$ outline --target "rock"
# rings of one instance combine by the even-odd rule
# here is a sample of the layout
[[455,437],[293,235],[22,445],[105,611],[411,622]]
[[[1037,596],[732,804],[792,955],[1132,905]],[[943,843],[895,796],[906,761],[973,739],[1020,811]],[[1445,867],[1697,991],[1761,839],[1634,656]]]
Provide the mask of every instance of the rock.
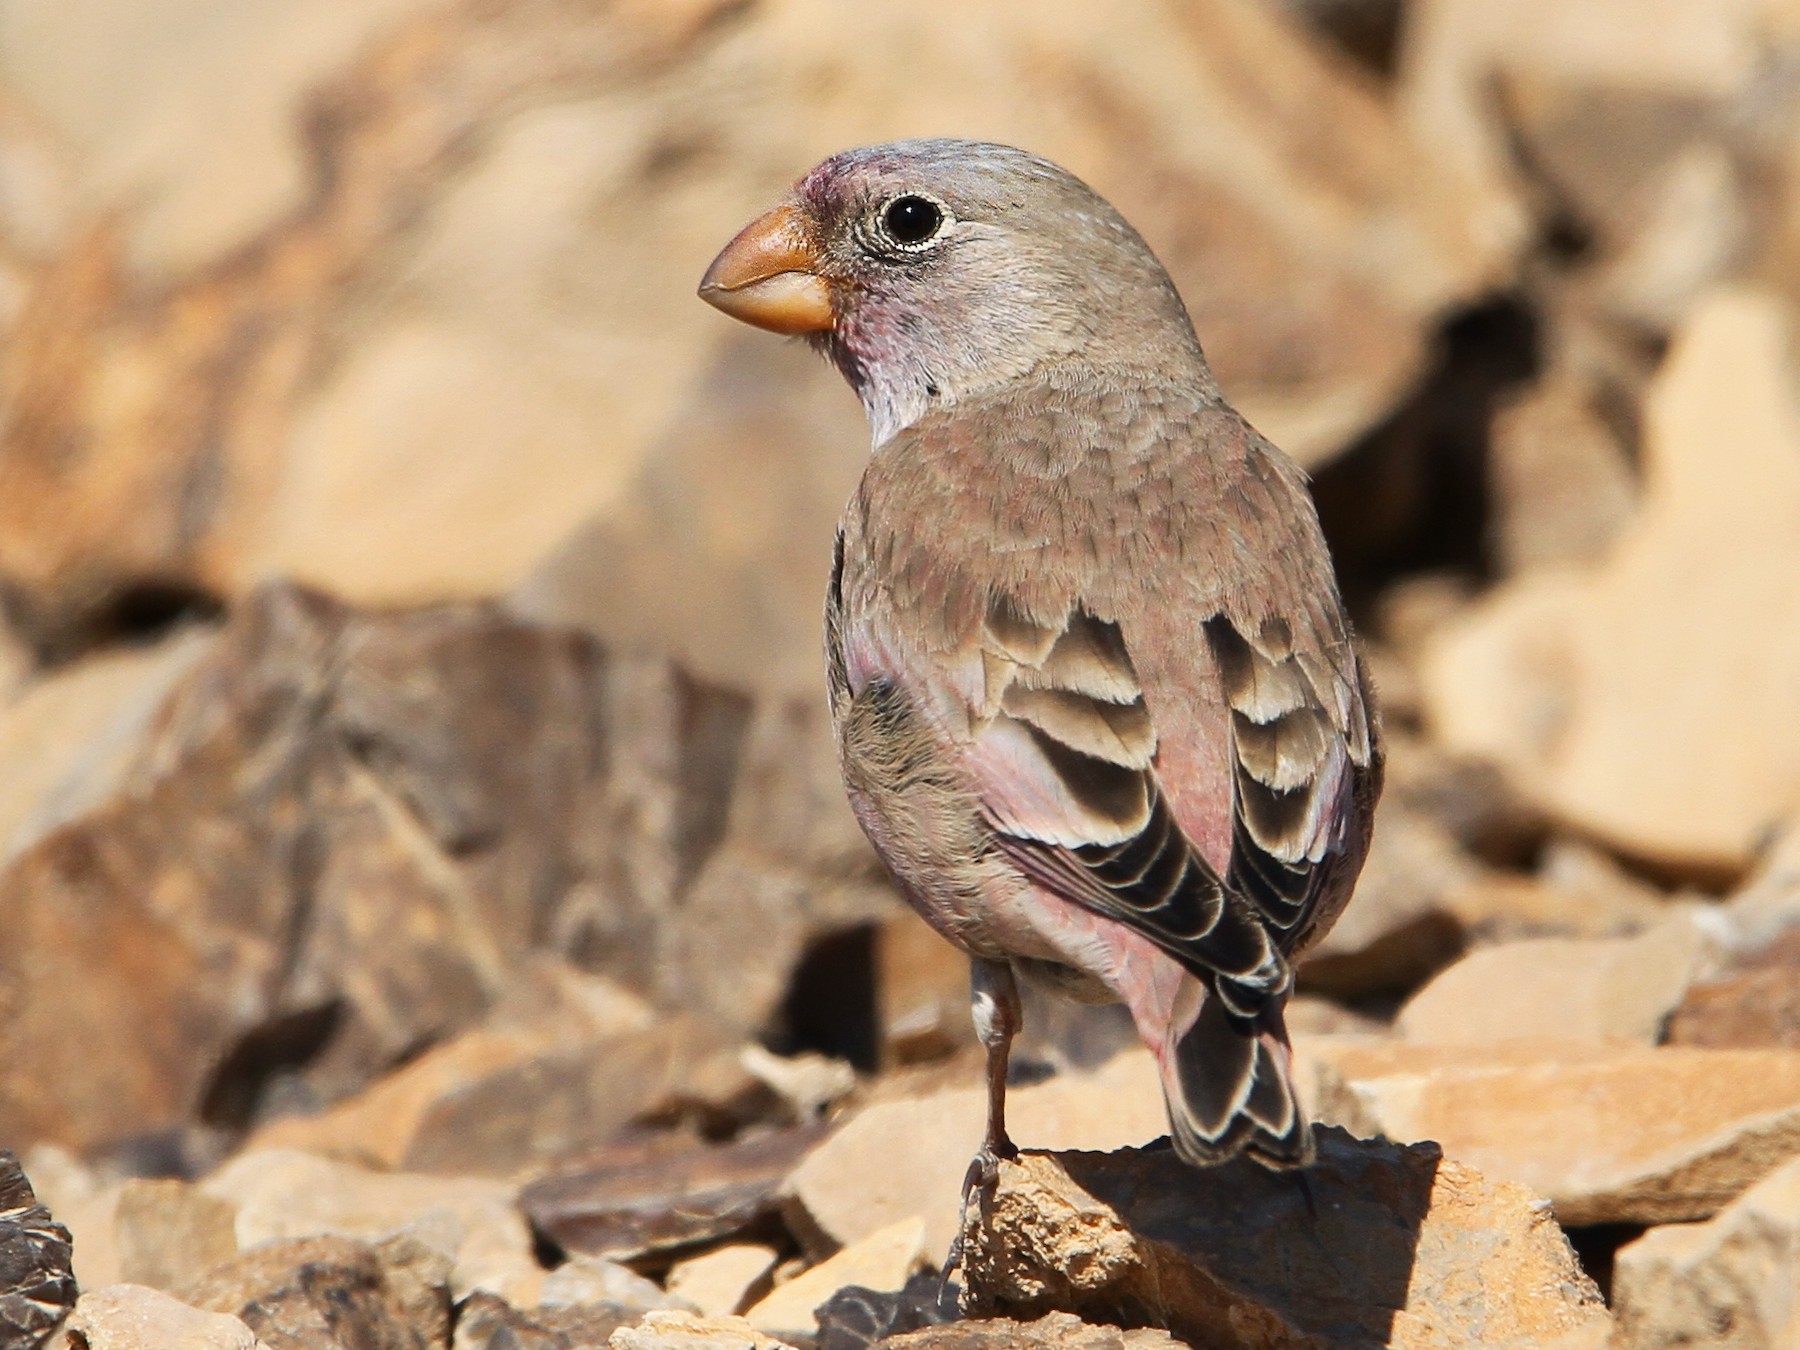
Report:
[[1359,1141],[1325,1128],[1306,1189],[1247,1160],[1195,1172],[1168,1150],[1026,1155],[1003,1166],[991,1209],[971,1216],[966,1233],[966,1310],[1028,1319],[1056,1309],[1092,1320],[1158,1325],[1188,1343],[1239,1347],[1529,1345],[1584,1332],[1605,1335],[1606,1308],[1546,1208],[1521,1186],[1489,1180],[1428,1146]]
[[[943,1090],[931,1096],[877,1102],[852,1118],[802,1162],[789,1180],[788,1222],[810,1247],[823,1251],[854,1244],[903,1220],[924,1217],[927,1251],[946,1252],[955,1232],[963,1176],[982,1134],[987,1106],[984,1089]],[[1014,1140],[1026,1148],[1115,1147],[1156,1138],[1168,1129],[1156,1068],[1146,1050],[1123,1053],[1094,1073],[1061,1075],[1035,1086],[1014,1089],[1008,1093],[1008,1126]]]
[[199,1308],[233,1314],[271,1346],[317,1347],[322,1350],[363,1346],[430,1347],[449,1343],[452,1318],[448,1260],[410,1237],[394,1238],[375,1246],[339,1237],[315,1237],[266,1244],[216,1269],[184,1290],[184,1298]]
[[211,635],[202,630],[188,630],[152,646],[106,653],[41,677],[0,712],[0,758],[11,767],[0,787],[0,862],[6,861],[57,826],[103,804],[117,789],[161,703],[214,645]]
[[850,1095],[858,1085],[854,1069],[844,1060],[813,1053],[785,1056],[775,1055],[753,1042],[740,1049],[738,1062],[781,1101],[789,1118],[800,1123],[821,1118],[829,1108]]
[[968,959],[910,910],[896,914],[879,926],[876,935],[876,987],[884,1064],[890,1066],[939,1058],[973,1042]]
[[577,1255],[557,1266],[545,1276],[538,1297],[538,1306],[542,1308],[607,1303],[640,1311],[669,1308],[694,1309],[666,1292],[653,1281],[623,1265],[610,1261]]
[[1601,939],[1539,939],[1506,943],[1473,952],[1435,977],[1400,1011],[1394,1027],[1405,1039],[1422,1043],[1487,1045],[1508,1039],[1626,1041],[1652,1046],[1661,1039],[1664,1023],[1712,955],[1707,937],[1690,917],[1677,915],[1637,937]]
[[1174,1350],[1182,1344],[1160,1330],[1087,1325],[1078,1318],[1065,1313],[1051,1313],[1032,1322],[1020,1322],[1005,1318],[974,1320],[923,1329],[886,1338],[877,1343],[885,1350],[1036,1350],[1037,1346],[1052,1350]]
[[[1495,760],[1542,805],[1575,827],[1649,861],[1692,872],[1742,869],[1760,837],[1800,801],[1800,723],[1767,715],[1800,680],[1800,538],[1789,526],[1800,506],[1800,412],[1793,408],[1786,313],[1774,297],[1751,289],[1713,293],[1686,321],[1646,409],[1644,503],[1605,561],[1591,571],[1535,575],[1503,585],[1434,643],[1423,672],[1432,725],[1450,750]],[[1719,428],[1731,427],[1729,454],[1719,454]]]
[[815,1312],[840,1290],[853,1286],[875,1292],[898,1291],[927,1263],[924,1220],[914,1216],[880,1229],[777,1287],[745,1313],[746,1320],[761,1330],[794,1338],[810,1336],[819,1330]]
[[521,1311],[489,1292],[477,1291],[459,1306],[451,1350],[603,1350],[613,1332],[639,1320],[640,1312],[617,1305],[563,1306]]
[[1667,1347],[1781,1346],[1800,1338],[1800,1164],[1798,1158],[1773,1171],[1706,1223],[1657,1227],[1619,1250],[1614,1264],[1613,1293],[1621,1343],[1641,1350],[1663,1350]]
[[565,1250],[622,1261],[733,1235],[771,1217],[780,1206],[780,1188],[797,1163],[828,1133],[827,1126],[810,1125],[748,1137],[720,1147],[629,1141],[592,1153],[525,1186],[518,1201],[536,1232]]
[[1503,573],[1513,575],[1543,567],[1592,564],[1601,560],[1637,504],[1637,481],[1626,450],[1595,404],[1595,394],[1578,376],[1560,371],[1502,410],[1493,425],[1490,469],[1494,514],[1494,550]]
[[[844,804],[827,745],[820,765],[795,754],[795,710],[696,683],[659,659],[611,657],[586,637],[528,626],[482,606],[362,615],[314,595],[278,587],[244,606],[215,644],[190,667],[131,754],[116,790],[0,867],[0,903],[10,938],[1,951],[0,1136],[92,1148],[200,1122],[228,1136],[276,1109],[316,1108],[351,1095],[381,1072],[477,1022],[549,947],[590,971],[635,983],[640,994],[720,1023],[728,1040],[764,1026],[782,1004],[793,971],[814,939],[889,911],[894,902]],[[622,1117],[595,1094],[594,1040],[527,1055],[506,1037],[464,1049],[493,1073],[452,1092],[457,1056],[418,1068],[359,1117],[384,1159],[408,1166],[461,1166],[491,1147],[494,1167],[593,1140]],[[659,1058],[674,1053],[656,1029],[616,1055],[618,1112],[663,1091]],[[536,1123],[492,1108],[518,1090],[509,1073],[557,1090],[562,1106]],[[728,972],[716,960],[722,946],[738,954]],[[130,977],[108,977],[129,952]]]
[[45,1339],[76,1303],[76,1285],[71,1266],[71,1244],[68,1230],[51,1218],[49,1212],[40,1205],[14,1153],[0,1149],[0,1344],[34,1347]]
[[651,1312],[638,1324],[615,1331],[607,1343],[609,1350],[795,1350],[790,1344],[758,1331],[741,1317],[706,1317],[679,1311]]
[[1719,909],[1726,922],[1727,940],[1743,956],[1767,947],[1789,929],[1800,926],[1800,815],[1777,829],[1753,876]]
[[1319,1113],[1358,1132],[1403,1140],[1435,1140],[1450,1157],[1548,1196],[1563,1225],[1678,1222],[1708,1217],[1800,1148],[1800,1052],[1769,1050],[1711,1050],[1512,1043],[1498,1046],[1331,1043],[1322,1039],[1308,1043],[1309,1056],[1326,1067]]
[[328,1236],[380,1241],[397,1234],[407,1234],[454,1263],[450,1281],[458,1297],[479,1286],[505,1292],[511,1280],[534,1279],[538,1271],[529,1233],[514,1204],[514,1188],[496,1180],[375,1172],[290,1151],[268,1150],[240,1154],[201,1183],[202,1192],[237,1204],[237,1242],[246,1250],[268,1243]]
[[666,1282],[667,1293],[693,1305],[703,1315],[711,1317],[735,1315],[765,1294],[778,1256],[773,1248],[755,1243],[736,1243],[722,1246],[700,1255],[677,1262],[670,1270]]
[[[774,557],[826,557],[828,518],[798,511],[793,541],[737,519],[727,484],[689,510],[667,501],[701,474],[649,472],[669,446],[744,406],[723,326],[684,297],[718,237],[829,150],[934,126],[1029,143],[1095,178],[1166,256],[1235,395],[1277,440],[1317,460],[1377,419],[1418,368],[1429,318],[1495,280],[1500,256],[1471,233],[1378,93],[1253,0],[1174,14],[1140,0],[1111,20],[1067,0],[1022,16],[994,0],[967,15],[975,49],[905,5],[844,7],[802,0],[746,15],[719,0],[574,16],[552,3],[497,12],[395,0],[352,14],[222,19],[195,1],[194,11],[126,24],[102,6],[76,40],[48,21],[20,22],[0,75],[22,146],[42,145],[61,192],[23,193],[53,225],[19,264],[8,379],[29,397],[0,451],[0,576],[29,599],[33,625],[53,633],[147,579],[235,596],[267,576],[290,575],[361,601],[384,605],[501,594],[587,519],[699,522],[706,552],[751,573]],[[860,437],[791,451],[797,487],[755,491],[758,515],[814,503],[811,467],[856,450]],[[179,49],[121,92],[111,74],[119,61]],[[773,584],[716,586],[722,596],[767,597]],[[666,583],[622,602],[653,612]],[[782,382],[825,379],[791,359]],[[522,190],[540,204],[527,222],[512,210]],[[122,141],[101,131],[123,116],[135,130]]]
[[1736,960],[1727,970],[1693,985],[1669,1017],[1667,1039],[1671,1044],[1727,1048],[1784,1047],[1800,1051],[1800,927],[1784,932],[1765,948]]
[[122,1280],[168,1293],[191,1282],[196,1276],[237,1255],[236,1205],[184,1182],[173,1180],[128,1179],[121,1187],[114,1212],[114,1241]]
[[203,1311],[153,1288],[124,1282],[84,1292],[61,1332],[49,1344],[51,1350],[267,1350],[262,1342],[240,1317]]

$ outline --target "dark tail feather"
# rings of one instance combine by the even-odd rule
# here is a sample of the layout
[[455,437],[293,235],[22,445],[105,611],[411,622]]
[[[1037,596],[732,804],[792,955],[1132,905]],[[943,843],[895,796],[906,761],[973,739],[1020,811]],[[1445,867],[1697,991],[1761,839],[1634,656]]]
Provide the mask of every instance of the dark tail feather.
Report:
[[1279,1004],[1270,1004],[1255,1018],[1243,1018],[1229,1011],[1218,996],[1208,989],[1195,1022],[1170,1047],[1164,1058],[1164,1081],[1173,1142],[1178,1153],[1192,1165],[1213,1165],[1245,1151],[1266,1165],[1279,1168],[1304,1167],[1313,1160],[1312,1131],[1296,1096],[1290,1072],[1290,1057]]

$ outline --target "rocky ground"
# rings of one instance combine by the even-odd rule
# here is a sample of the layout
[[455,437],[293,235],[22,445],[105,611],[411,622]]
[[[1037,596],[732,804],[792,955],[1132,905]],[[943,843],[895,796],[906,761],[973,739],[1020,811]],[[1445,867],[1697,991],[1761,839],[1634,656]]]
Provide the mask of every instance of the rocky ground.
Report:
[[[287,9],[220,0],[16,0],[0,23],[0,1149],[0,1348],[76,1350],[777,1350],[1226,1347],[1782,1347],[1800,1337],[1800,6],[1786,0],[1242,0],[839,5],[828,0],[330,0]],[[855,402],[809,354],[717,319],[691,293],[715,247],[816,157],[847,144],[921,132],[1013,139],[1068,162],[1118,203],[1171,265],[1229,394],[1306,465],[1380,683],[1392,758],[1373,854],[1353,906],[1304,968],[1292,1023],[1321,1153],[1304,1183],[1243,1164],[1196,1174],[1167,1152],[1155,1075],[1116,1016],[1033,1006],[1011,1101],[1023,1155],[968,1231],[965,1270],[940,1278],[982,1109],[961,963],[896,901],[843,805],[824,725],[816,619],[831,527],[867,444]]]

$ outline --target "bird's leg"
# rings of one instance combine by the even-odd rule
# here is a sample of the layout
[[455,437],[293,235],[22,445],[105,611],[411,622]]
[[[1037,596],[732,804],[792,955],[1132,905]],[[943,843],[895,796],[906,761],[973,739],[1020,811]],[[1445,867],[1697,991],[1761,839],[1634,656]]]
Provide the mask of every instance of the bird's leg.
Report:
[[999,1162],[1017,1157],[1018,1151],[1005,1129],[1005,1101],[1010,1045],[1021,1024],[1022,1016],[1017,984],[1011,966],[1007,962],[973,958],[971,973],[972,1011],[977,1036],[987,1052],[988,1113],[984,1138],[964,1178],[957,1233],[944,1267],[945,1278],[961,1264],[968,1207],[973,1195],[989,1196],[998,1184]]

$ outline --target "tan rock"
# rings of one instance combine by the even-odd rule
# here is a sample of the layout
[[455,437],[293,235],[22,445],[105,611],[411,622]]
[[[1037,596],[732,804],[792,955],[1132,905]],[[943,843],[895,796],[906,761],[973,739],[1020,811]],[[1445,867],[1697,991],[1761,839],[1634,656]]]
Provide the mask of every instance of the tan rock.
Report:
[[882,1029],[884,1060],[889,1066],[940,1057],[974,1041],[970,1010],[968,959],[908,909],[891,917],[876,930],[877,992]]
[[452,1350],[599,1350],[614,1331],[639,1321],[643,1312],[608,1303],[523,1310],[488,1292],[479,1290],[458,1306]]
[[[689,507],[650,499],[697,476],[649,472],[667,446],[746,405],[720,386],[738,376],[723,326],[684,296],[720,237],[816,159],[848,142],[942,129],[1028,142],[1096,178],[1167,256],[1234,395],[1275,438],[1311,460],[1331,454],[1383,412],[1419,369],[1429,318],[1495,278],[1497,252],[1478,244],[1381,97],[1252,0],[1172,12],[1143,0],[1106,16],[1067,0],[1031,12],[987,0],[954,32],[908,6],[789,0],[740,16],[721,0],[628,7],[577,20],[554,3],[497,11],[411,0],[277,17],[191,0],[160,21],[122,18],[106,0],[88,0],[80,20],[54,25],[42,3],[16,28],[1,75],[65,181],[45,251],[22,257],[7,377],[30,398],[0,454],[0,574],[29,591],[36,625],[54,632],[145,576],[239,595],[260,578],[288,574],[376,603],[504,593],[586,519],[633,529],[703,521],[704,554],[735,560],[740,579],[711,589],[771,614],[770,643],[798,637],[798,557],[824,557],[830,524],[809,469],[854,453],[860,438],[794,450],[789,487],[755,474],[758,513],[800,501],[793,538],[735,514],[724,489]],[[682,589],[639,572],[630,580],[639,617]],[[755,635],[742,611],[710,654]],[[156,51],[127,84],[98,74]],[[718,611],[690,600],[663,631]],[[829,388],[827,371],[783,376]],[[791,648],[768,666],[798,668]]]
[[1604,1306],[1545,1207],[1521,1186],[1488,1180],[1429,1146],[1356,1141],[1339,1131],[1323,1130],[1318,1163],[1308,1172],[1308,1192],[1247,1160],[1196,1172],[1167,1150],[1025,1156],[1004,1165],[991,1211],[971,1217],[966,1237],[966,1309],[1026,1318],[1055,1308],[1094,1321],[1152,1321],[1188,1343],[1237,1347],[1297,1347],[1325,1343],[1416,1347],[1458,1345],[1542,1345],[1572,1335],[1600,1344],[1609,1321]]
[[378,1241],[403,1232],[454,1261],[452,1283],[458,1297],[477,1287],[505,1292],[508,1281],[537,1274],[530,1235],[514,1203],[514,1189],[500,1181],[375,1172],[291,1151],[265,1150],[240,1154],[201,1183],[202,1192],[237,1204],[236,1234],[241,1248],[326,1235]]
[[741,1317],[708,1317],[680,1311],[664,1311],[648,1313],[636,1326],[620,1328],[608,1340],[608,1350],[795,1350],[790,1344],[757,1330]]
[[191,1283],[196,1276],[237,1255],[236,1205],[178,1180],[127,1179],[120,1191],[113,1216],[120,1274],[124,1282],[169,1292]]
[[898,1291],[914,1273],[928,1265],[925,1221],[916,1215],[872,1232],[826,1260],[778,1286],[745,1313],[746,1320],[759,1329],[780,1335],[803,1337],[817,1332],[816,1310],[842,1288],[856,1286],[878,1292]]
[[84,1292],[65,1326],[49,1344],[47,1350],[209,1350],[265,1350],[263,1343],[238,1316],[199,1310],[155,1288],[121,1282]]
[[1780,1166],[1706,1223],[1657,1227],[1621,1249],[1614,1260],[1613,1296],[1621,1341],[1635,1350],[1662,1350],[1666,1347],[1780,1347],[1800,1341],[1800,1158]]
[[1594,394],[1580,378],[1565,371],[1537,385],[1526,397],[1503,409],[1494,421],[1489,469],[1494,510],[1494,542],[1501,568],[1509,575],[1544,566],[1589,564],[1599,560],[1632,514],[1637,498],[1636,478],[1624,446],[1596,409]]
[[1713,955],[1713,946],[1698,924],[1685,915],[1677,915],[1637,937],[1604,939],[1548,938],[1505,943],[1475,951],[1436,976],[1400,1011],[1394,1028],[1406,1039],[1421,1043],[1486,1045],[1510,1039],[1658,1043],[1666,1020]]
[[1800,1052],[1625,1048],[1516,1042],[1498,1046],[1335,1043],[1319,1038],[1307,1050],[1336,1081],[1322,1092],[1320,1113],[1359,1132],[1440,1143],[1447,1156],[1548,1196],[1564,1225],[1670,1222],[1706,1218],[1800,1149]]
[[738,1243],[722,1246],[704,1254],[678,1262],[672,1267],[666,1281],[667,1292],[692,1304],[706,1317],[722,1317],[738,1313],[765,1292],[778,1257],[773,1248],[754,1243]]
[[0,862],[13,856],[53,828],[96,807],[117,791],[158,709],[173,689],[210,649],[213,639],[203,631],[189,630],[150,647],[101,654],[36,680],[0,713],[0,757],[10,768],[0,785]]
[[[945,1253],[955,1232],[963,1178],[985,1123],[986,1091],[970,1089],[878,1103],[858,1114],[814,1151],[790,1177],[791,1217],[802,1232],[811,1231],[820,1247],[849,1246],[902,1220],[923,1217],[928,1251]],[[1146,1050],[1123,1053],[1093,1074],[1069,1074],[1008,1093],[1008,1130],[1021,1148],[1116,1147],[1143,1142],[1166,1133],[1167,1123],[1156,1067]]]
[[[1739,868],[1761,836],[1800,801],[1800,721],[1773,715],[1800,679],[1800,538],[1790,524],[1800,506],[1800,413],[1793,405],[1786,312],[1768,294],[1736,289],[1715,294],[1689,318],[1659,378],[1647,409],[1644,504],[1605,562],[1591,571],[1539,575],[1504,585],[1436,643],[1423,670],[1432,723],[1451,749],[1498,761],[1551,811],[1641,857],[1688,868]],[[1729,428],[1730,454],[1719,454],[1721,428]]]
[[373,1245],[329,1236],[267,1243],[213,1270],[183,1290],[182,1297],[202,1309],[233,1314],[270,1345],[443,1345],[449,1341],[451,1326],[448,1259],[409,1237],[398,1237]]

